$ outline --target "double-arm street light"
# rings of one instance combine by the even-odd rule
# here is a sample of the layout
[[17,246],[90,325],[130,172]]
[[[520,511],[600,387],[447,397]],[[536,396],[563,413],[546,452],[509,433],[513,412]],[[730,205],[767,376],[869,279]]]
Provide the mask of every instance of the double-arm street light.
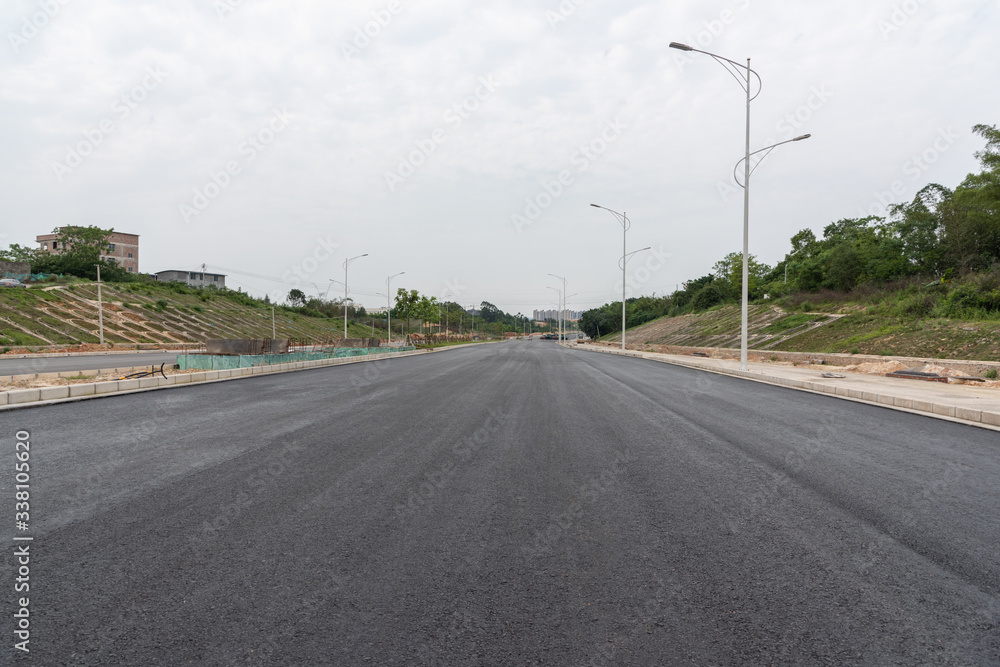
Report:
[[344,338],[347,339],[347,330],[348,324],[347,319],[348,315],[347,311],[348,289],[348,268],[351,263],[357,259],[368,255],[366,252],[365,254],[356,256],[345,260],[343,266],[344,266],[345,276],[344,286],[345,290],[344,295],[344,301],[343,305],[344,309]]
[[[546,287],[549,289],[551,289],[557,292],[557,310],[561,308],[562,298],[562,292],[560,288],[549,286]],[[557,332],[561,339],[561,327],[557,322]]]
[[390,276],[386,278],[387,290],[386,294],[387,300],[387,320],[388,342],[391,345],[391,290],[390,285],[392,278],[405,274],[405,271]]
[[548,275],[561,280],[563,285],[560,295],[560,301],[559,310],[557,314],[558,323],[559,339],[561,342],[563,339],[563,335],[564,331],[563,326],[563,313],[565,308],[566,278],[549,273]]
[[[749,259],[748,244],[749,210],[749,180],[752,170],[750,163],[750,118],[751,102],[760,94],[762,83],[759,74],[750,67],[750,61],[748,57],[745,65],[713,53],[697,49],[681,43],[671,42],[669,47],[684,51],[701,53],[712,57],[732,75],[744,90],[746,94],[746,120],[745,143],[744,170],[744,179],[741,185],[744,190],[743,266],[742,271],[741,345],[741,370],[747,370],[748,342],[748,289]],[[808,138],[811,135],[804,135],[754,152],[768,151],[781,144]],[[752,77],[757,79],[756,92],[753,92]]]
[[[619,264],[623,272],[623,286],[625,279],[625,268],[629,259],[636,254],[651,249],[651,247],[645,247],[622,256],[619,261]],[[624,294],[625,296],[624,285],[623,288],[623,304],[622,337],[622,349],[625,350],[625,312],[624,305],[625,301]]]
[[[618,220],[623,228],[623,248],[622,257],[627,257],[626,246],[626,236],[627,232],[630,227],[630,222],[625,213],[619,213],[611,209],[595,204],[591,204],[592,207],[596,207],[611,212]],[[625,338],[624,334],[625,330],[626,314],[625,294],[626,284],[625,267],[624,269],[625,262],[620,260],[620,264],[622,269],[622,350],[625,351]]]

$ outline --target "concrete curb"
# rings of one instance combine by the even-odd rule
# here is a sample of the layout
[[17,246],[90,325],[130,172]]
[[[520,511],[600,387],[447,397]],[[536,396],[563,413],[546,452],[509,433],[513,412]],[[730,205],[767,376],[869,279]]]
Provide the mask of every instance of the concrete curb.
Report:
[[432,350],[414,350],[404,352],[285,363],[273,365],[201,372],[145,378],[16,390],[0,392],[0,411],[112,396],[206,383],[216,382],[255,376],[297,371],[324,367],[391,359],[426,354]]
[[714,367],[699,362],[650,356],[654,353],[585,347],[581,348],[574,345],[562,344],[567,348],[581,351],[601,353],[638,358],[741,378],[773,385],[874,405],[993,430],[1000,430],[1000,412],[970,409],[939,403],[933,403],[882,392],[868,392],[830,384],[769,375],[762,373]]

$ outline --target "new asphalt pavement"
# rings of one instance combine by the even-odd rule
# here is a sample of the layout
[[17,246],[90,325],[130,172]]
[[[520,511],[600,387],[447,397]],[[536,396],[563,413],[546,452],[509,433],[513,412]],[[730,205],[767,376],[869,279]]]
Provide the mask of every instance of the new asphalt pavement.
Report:
[[[6,511],[1,663],[97,665],[307,665],[997,664],[1000,654],[1000,441],[993,431],[645,360],[575,351],[544,341],[514,341],[409,357],[25,409],[0,413],[0,511]],[[30,517],[26,531],[15,525],[15,435],[30,432]],[[16,649],[17,612],[30,595],[30,655]],[[14,592],[21,572],[16,549],[30,547],[30,591]]]
[[0,376],[7,376],[44,373],[52,373],[147,366],[154,365],[158,367],[163,363],[170,364],[177,363],[177,352],[149,352],[147,353],[119,353],[60,356],[33,356],[22,358],[0,358]]

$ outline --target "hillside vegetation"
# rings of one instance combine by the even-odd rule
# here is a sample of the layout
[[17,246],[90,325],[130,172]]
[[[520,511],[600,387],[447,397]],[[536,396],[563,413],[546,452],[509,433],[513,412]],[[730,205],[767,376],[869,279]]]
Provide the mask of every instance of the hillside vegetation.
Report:
[[[159,344],[166,345],[200,343],[212,338],[270,338],[272,334],[271,307],[238,291],[190,288],[176,283],[134,283],[103,283],[102,292],[105,342],[113,344]],[[98,344],[97,284],[80,282],[73,284],[50,287],[34,286],[29,289],[0,288],[0,350],[32,346]],[[275,309],[275,329],[278,337],[315,341],[322,341],[343,336],[342,320],[304,315],[290,308],[280,306]],[[372,329],[351,321],[347,336],[360,338],[372,335]]]
[[[1000,273],[970,275],[969,282],[900,285],[859,289],[846,293],[826,291],[784,299],[778,304],[753,304],[749,313],[749,345],[750,349],[800,352],[872,354],[917,357],[1000,361],[1000,318],[948,316],[944,313],[980,315],[982,311],[975,306],[976,294],[995,292]],[[740,339],[740,305],[727,303],[704,312],[657,319],[626,331],[626,343],[633,346],[658,345],[738,348]],[[618,333],[604,339],[618,339]]]
[[[987,141],[984,149],[976,154],[983,171],[969,175],[953,190],[937,184],[926,185],[910,203],[891,205],[880,215],[838,220],[826,226],[820,239],[811,229],[801,230],[790,238],[791,251],[773,267],[749,257],[747,291],[759,319],[752,343],[790,351],[854,351],[925,356],[957,356],[997,359],[996,336],[1000,322],[1000,128],[978,124],[973,130]],[[713,345],[730,346],[734,344],[722,313],[737,312],[743,286],[741,253],[733,252],[718,260],[710,274],[685,282],[683,288],[666,297],[640,297],[626,301],[627,320],[628,338],[643,344],[651,331],[654,340],[679,327],[690,340],[713,340]],[[622,304],[617,302],[584,312],[580,329],[594,337],[620,333]],[[674,320],[689,315],[684,326],[657,320],[666,316]],[[656,320],[655,327],[640,326]]]

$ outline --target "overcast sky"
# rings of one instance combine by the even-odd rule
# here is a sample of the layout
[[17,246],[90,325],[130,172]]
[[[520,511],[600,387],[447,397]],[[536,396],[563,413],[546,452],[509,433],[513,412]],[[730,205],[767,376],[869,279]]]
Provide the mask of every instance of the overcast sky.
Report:
[[26,243],[62,224],[97,225],[140,235],[140,270],[207,270],[228,274],[227,285],[280,299],[294,286],[313,294],[344,278],[343,259],[368,252],[350,266],[351,295],[366,306],[384,305],[385,277],[405,270],[392,284],[468,305],[487,300],[512,313],[555,307],[555,273],[568,280],[569,308],[584,309],[620,298],[622,229],[612,214],[589,206],[592,202],[629,214],[628,251],[652,246],[629,262],[629,295],[671,293],[679,283],[708,273],[719,258],[742,247],[743,198],[731,175],[744,150],[745,102],[739,83],[708,56],[668,49],[675,40],[751,65],[763,78],[763,90],[752,106],[752,150],[808,132],[812,139],[776,148],[751,180],[750,251],[771,265],[783,258],[796,231],[880,210],[884,203],[907,201],[929,181],[953,187],[978,166],[973,154],[984,146],[970,127],[1000,122],[999,4],[993,0],[844,0],[835,3],[741,0],[656,2],[595,0],[477,3],[452,0],[342,2],[242,0],[4,0],[0,7],[1,182],[4,192],[0,244]]

